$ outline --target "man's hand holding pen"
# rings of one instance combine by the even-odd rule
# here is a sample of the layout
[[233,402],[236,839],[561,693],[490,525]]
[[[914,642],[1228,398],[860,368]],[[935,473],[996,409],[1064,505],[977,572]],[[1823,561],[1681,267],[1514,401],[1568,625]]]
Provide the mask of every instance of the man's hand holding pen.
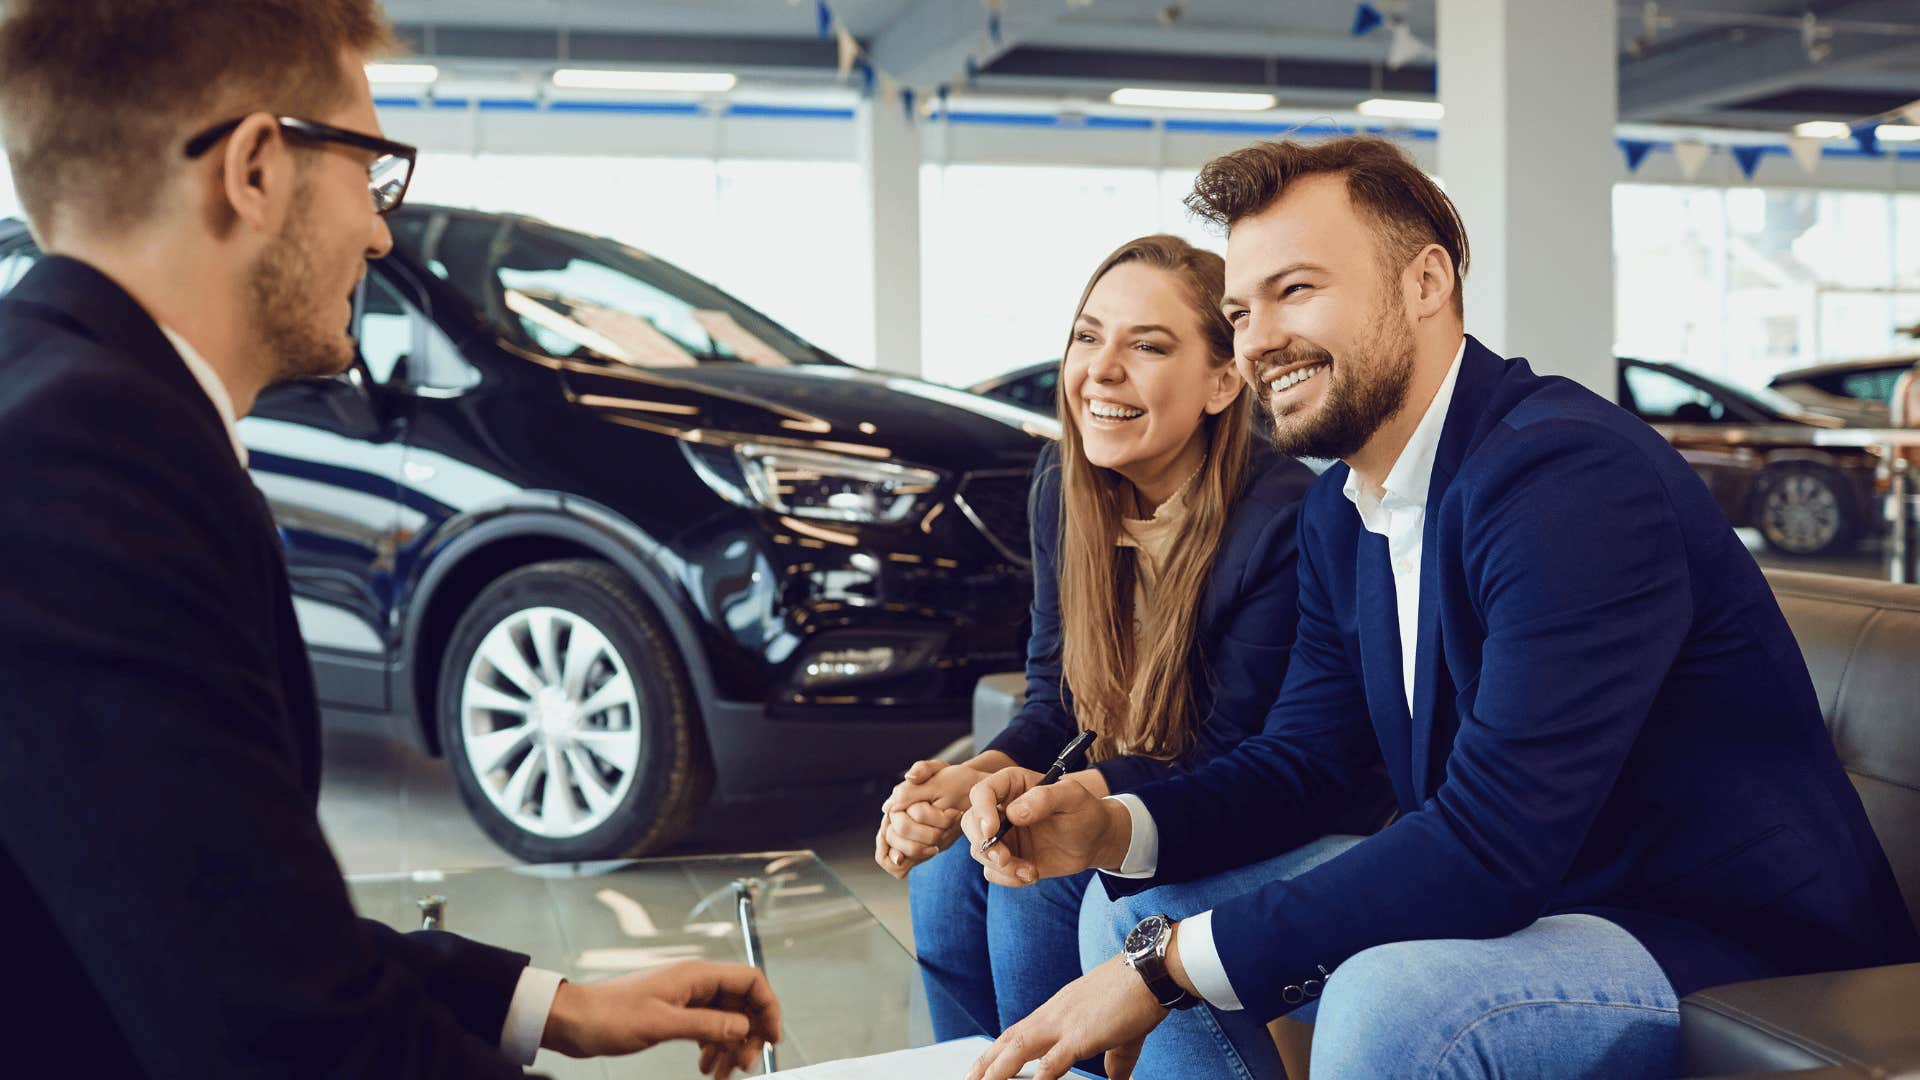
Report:
[[[1131,820],[1123,804],[1099,798],[1080,783],[1041,784],[1045,774],[1021,768],[1007,768],[974,786],[961,824],[974,858],[983,865],[988,882],[1017,888],[1045,878],[1068,876],[1092,867],[1118,869],[1131,842]],[[1002,809],[1012,827],[1001,842],[983,851],[983,845],[1000,833]]]

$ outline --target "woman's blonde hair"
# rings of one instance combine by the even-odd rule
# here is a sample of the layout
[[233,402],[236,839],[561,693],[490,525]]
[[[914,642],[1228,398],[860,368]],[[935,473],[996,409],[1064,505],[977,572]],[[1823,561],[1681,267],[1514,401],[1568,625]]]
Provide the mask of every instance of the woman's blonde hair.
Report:
[[[1063,635],[1063,674],[1079,724],[1097,735],[1088,760],[1103,760],[1126,753],[1172,761],[1191,748],[1200,718],[1194,687],[1208,676],[1197,646],[1198,613],[1229,513],[1249,477],[1252,443],[1252,396],[1243,389],[1227,409],[1201,419],[1209,452],[1188,493],[1189,516],[1182,539],[1155,580],[1156,602],[1140,615],[1141,632],[1134,634],[1137,551],[1117,546],[1129,481],[1089,462],[1063,379],[1056,397],[1061,427],[1061,503],[1058,572]],[[1203,332],[1214,370],[1232,362],[1232,328],[1217,306],[1225,288],[1223,258],[1168,234],[1131,240],[1107,257],[1094,272],[1073,315],[1076,324],[1094,287],[1113,267],[1134,262],[1167,272],[1179,282]]]

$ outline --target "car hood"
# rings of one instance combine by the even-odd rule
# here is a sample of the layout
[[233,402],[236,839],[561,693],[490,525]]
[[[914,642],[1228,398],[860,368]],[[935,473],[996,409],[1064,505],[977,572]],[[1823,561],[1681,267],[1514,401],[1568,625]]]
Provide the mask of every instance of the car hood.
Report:
[[620,368],[567,361],[561,368],[563,384],[571,400],[620,423],[677,434],[697,429],[712,436],[729,434],[815,443],[828,450],[835,443],[884,450],[891,459],[956,471],[1029,465],[1045,439],[1057,436],[1057,425],[1049,419],[1009,405],[917,379],[834,365],[771,368],[742,364],[711,364],[674,370]]

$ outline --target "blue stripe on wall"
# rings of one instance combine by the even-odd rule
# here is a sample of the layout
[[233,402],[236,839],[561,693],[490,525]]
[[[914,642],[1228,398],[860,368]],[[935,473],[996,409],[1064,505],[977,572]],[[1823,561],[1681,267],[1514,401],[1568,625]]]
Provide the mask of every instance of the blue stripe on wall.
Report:
[[1049,127],[1061,127],[1061,119],[1057,116],[1041,114],[975,112],[948,112],[944,114],[937,114],[936,118],[955,125],[972,126]]
[[577,100],[547,102],[547,111],[558,112],[620,113],[627,114],[697,116],[706,115],[706,110],[701,104],[690,102],[642,102]]
[[851,121],[854,117],[854,110],[850,108],[800,107],[759,104],[733,104],[728,107],[725,115],[732,117]]

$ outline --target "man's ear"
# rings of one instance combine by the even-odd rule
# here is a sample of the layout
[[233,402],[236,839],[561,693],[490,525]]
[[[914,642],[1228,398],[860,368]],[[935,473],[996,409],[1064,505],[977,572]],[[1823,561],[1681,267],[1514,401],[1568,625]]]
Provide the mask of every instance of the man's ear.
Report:
[[268,234],[278,233],[290,201],[294,179],[294,165],[287,140],[273,117],[266,113],[257,113],[247,117],[225,141],[222,159],[222,188],[228,208],[242,227]]
[[1226,363],[1219,366],[1211,372],[1212,383],[1205,410],[1210,415],[1216,415],[1227,409],[1248,385],[1240,375],[1238,367],[1235,363]]
[[1412,313],[1417,320],[1428,318],[1444,310],[1452,310],[1452,295],[1459,286],[1451,258],[1439,244],[1429,244],[1417,254],[1409,268],[1412,279]]

